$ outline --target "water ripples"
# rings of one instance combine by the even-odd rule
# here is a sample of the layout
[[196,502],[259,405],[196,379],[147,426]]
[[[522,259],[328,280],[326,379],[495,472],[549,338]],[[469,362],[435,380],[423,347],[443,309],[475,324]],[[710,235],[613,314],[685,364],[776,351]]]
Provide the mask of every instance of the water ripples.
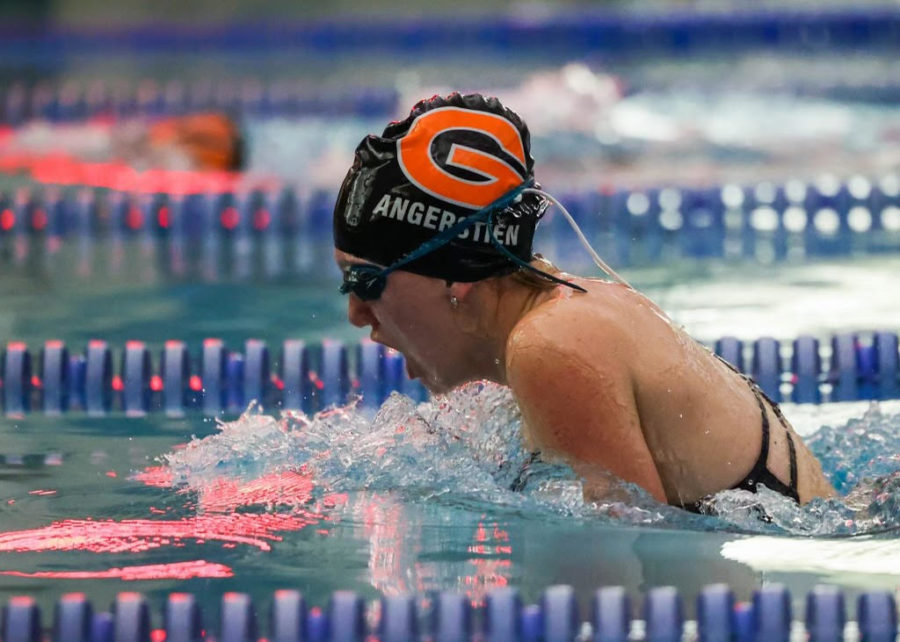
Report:
[[[296,412],[270,417],[253,406],[236,421],[221,424],[217,434],[192,442],[162,457],[174,484],[207,494],[226,477],[250,481],[298,470],[312,483],[294,498],[299,506],[338,493],[389,492],[408,502],[438,502],[500,517],[511,511],[522,518],[597,520],[613,524],[642,525],[664,528],[829,537],[882,533],[900,528],[900,415],[884,414],[876,403],[861,416],[837,426],[824,426],[805,440],[841,496],[827,500],[817,499],[802,507],[765,487],[756,494],[731,489],[717,494],[709,503],[711,515],[695,515],[657,502],[635,486],[623,485],[627,500],[608,503],[590,503],[583,501],[580,481],[568,466],[541,461],[522,446],[520,414],[507,388],[482,383],[465,386],[445,396],[417,405],[406,397],[394,393],[372,418],[352,404],[310,417]],[[279,503],[291,503],[291,494],[281,493]]]

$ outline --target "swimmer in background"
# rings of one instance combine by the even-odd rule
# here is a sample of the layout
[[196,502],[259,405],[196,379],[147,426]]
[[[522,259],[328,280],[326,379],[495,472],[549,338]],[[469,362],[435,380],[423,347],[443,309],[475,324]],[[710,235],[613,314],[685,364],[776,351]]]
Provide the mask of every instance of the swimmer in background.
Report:
[[147,124],[130,155],[138,155],[151,166],[172,169],[222,171],[241,171],[244,163],[243,139],[235,121],[223,113],[206,112],[162,119]]
[[613,280],[571,276],[532,253],[532,235],[553,197],[535,188],[528,129],[518,116],[493,97],[453,94],[420,101],[405,120],[389,124],[381,136],[369,135],[357,147],[354,162],[342,185],[334,212],[335,258],[345,277],[340,291],[349,294],[348,320],[357,327],[371,327],[371,339],[404,353],[409,373],[437,394],[474,380],[489,380],[509,387],[522,412],[524,444],[545,459],[562,458],[583,479],[587,500],[622,499],[620,479],[638,485],[659,501],[701,512],[708,497],[724,489],[739,488],[755,492],[760,484],[802,503],[835,494],[817,461],[771,401],[751,381],[685,334],[654,304],[594,257]]
[[155,119],[132,118],[110,123],[102,120],[79,123],[67,123],[57,124],[44,121],[33,121],[16,129],[10,136],[0,141],[0,158],[17,154],[44,155],[62,154],[87,162],[122,161],[137,170],[157,169],[180,171],[213,171],[234,172],[242,170],[245,164],[244,140],[237,121],[222,112],[201,112],[192,114]]

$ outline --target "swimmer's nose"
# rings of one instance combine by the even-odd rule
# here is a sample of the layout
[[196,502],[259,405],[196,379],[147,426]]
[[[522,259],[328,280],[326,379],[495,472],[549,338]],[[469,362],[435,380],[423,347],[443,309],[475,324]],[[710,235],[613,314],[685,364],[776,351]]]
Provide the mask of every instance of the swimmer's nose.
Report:
[[374,319],[370,305],[360,299],[355,295],[351,293],[348,298],[348,319],[351,324],[357,327],[364,327],[368,325],[373,325]]

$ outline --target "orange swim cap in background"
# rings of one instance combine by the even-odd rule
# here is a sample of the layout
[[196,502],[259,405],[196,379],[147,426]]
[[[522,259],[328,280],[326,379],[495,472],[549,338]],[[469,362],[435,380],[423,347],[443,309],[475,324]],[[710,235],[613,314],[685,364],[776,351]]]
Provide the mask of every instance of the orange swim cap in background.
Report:
[[243,146],[240,132],[236,123],[226,115],[221,113],[202,113],[163,119],[150,125],[147,137],[151,148],[175,147],[184,153],[190,160],[194,169],[202,170],[239,171],[243,164]]

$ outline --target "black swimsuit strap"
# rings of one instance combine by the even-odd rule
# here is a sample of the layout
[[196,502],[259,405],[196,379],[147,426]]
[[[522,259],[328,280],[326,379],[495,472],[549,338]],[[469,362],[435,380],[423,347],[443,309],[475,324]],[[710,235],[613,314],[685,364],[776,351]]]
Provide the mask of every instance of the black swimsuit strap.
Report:
[[[742,375],[747,382],[756,400],[761,413],[762,423],[762,443],[759,456],[752,470],[737,487],[755,492],[756,486],[761,483],[773,490],[791,498],[799,503],[799,495],[797,477],[797,462],[795,445],[786,421],[778,405],[762,392],[760,388],[748,377]],[[789,449],[790,471],[790,481],[789,485],[784,484],[769,470],[767,464],[770,436],[770,426],[764,400],[768,401],[780,423],[784,427]]]
[[770,435],[770,425],[768,415],[765,406],[756,386],[751,382],[748,381],[751,390],[757,402],[762,418],[762,441],[758,458],[753,468],[747,477],[757,479],[762,475],[763,471],[767,471],[767,465]]
[[798,481],[797,477],[798,473],[797,461],[795,445],[793,439],[789,430],[785,426],[786,430],[785,434],[787,438],[789,448],[790,468],[790,486],[794,497],[799,503]]
[[771,399],[750,377],[743,376],[751,384],[751,388],[758,399],[761,397],[769,404],[779,422],[785,430],[785,434],[788,442],[790,465],[790,487],[795,498],[799,501],[799,496],[797,488],[798,481],[797,478],[798,470],[795,444],[785,418],[778,403]]
[[[770,489],[790,497],[799,503],[798,478],[798,469],[795,444],[785,418],[778,404],[767,395],[756,383],[752,378],[741,372],[732,364],[717,354],[713,353],[716,358],[733,372],[742,378],[748,385],[756,400],[761,413],[762,425],[762,442],[759,456],[750,473],[735,487],[755,492],[757,484],[762,483]],[[790,484],[786,485],[782,482],[768,469],[767,464],[770,436],[770,424],[764,401],[770,406],[779,422],[785,430],[789,449],[790,471]]]

